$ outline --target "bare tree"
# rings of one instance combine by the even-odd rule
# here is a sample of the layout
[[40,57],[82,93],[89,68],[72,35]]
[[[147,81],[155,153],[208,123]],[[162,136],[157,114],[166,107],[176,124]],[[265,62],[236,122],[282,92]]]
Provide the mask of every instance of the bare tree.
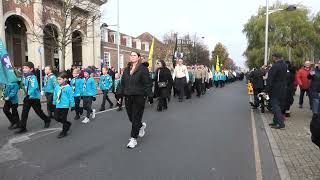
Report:
[[[95,23],[100,24],[99,20],[101,16],[100,11],[99,5],[101,5],[101,0],[42,0],[43,8],[39,13],[39,17],[42,17],[41,21],[34,25],[33,33],[35,40],[44,45],[45,47],[60,50],[61,54],[60,67],[63,71],[65,68],[65,61],[66,57],[69,52],[67,47],[72,45],[72,43],[76,43],[86,35],[86,39],[95,38],[93,34],[94,29],[86,28],[88,27],[95,24]],[[74,32],[82,32],[82,36],[77,36],[75,36]],[[34,3],[38,0],[30,0]]]

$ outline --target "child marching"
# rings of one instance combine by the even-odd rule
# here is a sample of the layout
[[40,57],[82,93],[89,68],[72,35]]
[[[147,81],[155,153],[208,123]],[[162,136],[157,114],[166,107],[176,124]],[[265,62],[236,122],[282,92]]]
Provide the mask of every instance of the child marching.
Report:
[[80,71],[79,69],[74,69],[73,72],[73,78],[70,83],[71,86],[73,90],[75,104],[75,108],[76,116],[75,115],[74,120],[79,120],[81,115],[83,114],[83,109],[84,108],[80,107],[81,97],[83,94],[84,79],[79,77]]
[[84,76],[83,95],[83,102],[84,110],[88,111],[87,112],[85,119],[81,122],[85,123],[89,123],[90,121],[90,115],[93,120],[95,117],[95,109],[92,109],[92,103],[95,98],[96,94],[96,87],[94,78],[89,75],[93,74],[93,70],[90,68],[86,68],[84,71]]
[[72,87],[68,84],[67,83],[67,74],[63,72],[64,73],[59,74],[58,78],[57,79],[59,85],[55,87],[54,94],[54,98],[53,104],[56,106],[55,113],[54,113],[56,121],[60,122],[63,126],[62,130],[58,136],[58,138],[62,138],[66,136],[67,136],[67,132],[69,131],[71,124],[71,122],[67,121],[67,117],[69,109],[74,107],[75,105]]
[[104,111],[105,109],[105,105],[106,99],[108,102],[111,109],[113,107],[113,103],[111,101],[108,96],[109,91],[113,84],[113,82],[112,77],[108,74],[108,70],[106,68],[102,68],[102,73],[104,74],[100,76],[99,87],[103,93],[103,100],[101,106],[100,111]]
[[18,112],[17,107],[18,109],[18,96],[17,94],[19,90],[19,86],[17,82],[13,82],[15,83],[6,84],[5,86],[4,97],[5,103],[3,109],[3,111],[6,116],[10,122],[12,124],[7,128],[10,130],[17,129],[20,121]]
[[115,76],[114,88],[114,92],[117,103],[117,111],[122,111],[123,96],[121,94],[121,76],[118,72]]
[[55,75],[53,73],[53,68],[50,66],[46,66],[45,68],[45,72],[46,76],[44,78],[44,84],[43,91],[46,97],[47,101],[47,110],[49,118],[53,119],[53,114],[55,111],[55,107],[53,104],[53,98],[55,87],[57,84],[57,79]]
[[28,116],[31,108],[32,107],[36,113],[44,122],[44,128],[49,128],[50,124],[50,120],[51,119],[46,116],[41,108],[40,98],[40,94],[39,85],[36,77],[33,73],[34,69],[34,64],[31,62],[26,62],[23,66],[23,73],[24,73],[22,81],[24,88],[25,95],[21,118],[21,122],[19,126],[20,129],[16,132],[18,134],[27,132],[27,127],[26,129]]

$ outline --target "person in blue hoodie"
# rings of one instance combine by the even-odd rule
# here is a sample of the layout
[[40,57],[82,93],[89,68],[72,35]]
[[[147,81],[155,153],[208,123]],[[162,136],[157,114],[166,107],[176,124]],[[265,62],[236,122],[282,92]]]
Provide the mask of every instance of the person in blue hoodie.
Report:
[[84,110],[88,111],[87,112],[85,119],[81,122],[84,123],[89,123],[90,121],[90,114],[92,119],[96,118],[95,117],[95,109],[92,109],[92,103],[95,99],[96,93],[96,86],[94,78],[89,76],[95,72],[90,68],[86,68],[85,70],[84,68],[84,79],[83,92],[83,96],[82,94],[83,100]]
[[33,73],[34,69],[34,64],[31,62],[25,62],[23,66],[23,74],[22,82],[24,87],[23,89],[25,93],[25,95],[21,118],[21,123],[20,121],[19,130],[15,132],[18,134],[27,132],[27,127],[26,129],[28,116],[31,108],[32,107],[36,113],[44,122],[44,128],[49,128],[51,120],[45,114],[41,108],[40,97],[40,92],[38,82],[36,77]]
[[108,96],[109,90],[112,87],[113,83],[112,77],[108,74],[108,70],[106,68],[102,68],[102,73],[104,74],[100,76],[99,87],[103,93],[103,98],[101,106],[100,111],[104,111],[105,109],[105,105],[106,99],[109,103],[111,109],[113,107],[113,103],[111,101]]
[[113,85],[114,89],[114,91],[113,89],[117,103],[117,107],[118,107],[117,111],[122,111],[123,97],[121,94],[121,75],[118,73],[116,73],[115,76],[114,87]]
[[73,78],[70,83],[71,86],[73,90],[74,95],[75,107],[76,117],[75,115],[74,120],[79,120],[81,115],[83,114],[83,109],[84,108],[80,107],[81,98],[83,94],[83,91],[84,79],[79,77],[80,73],[80,70],[78,69],[74,69],[73,72]]
[[12,82],[14,83],[6,84],[5,87],[4,95],[3,96],[5,101],[3,109],[3,111],[6,116],[10,122],[12,124],[7,128],[10,130],[17,129],[20,121],[18,110],[17,111],[18,105],[18,96],[17,94],[20,88],[17,82]]
[[53,104],[53,95],[55,87],[57,84],[57,79],[55,75],[53,74],[53,70],[52,66],[46,66],[45,68],[45,72],[46,76],[44,78],[44,84],[43,91],[46,97],[47,101],[47,110],[49,118],[53,119],[53,114],[55,111],[55,107]]
[[56,121],[61,123],[63,126],[62,131],[59,133],[58,138],[62,138],[66,136],[67,136],[67,132],[69,131],[71,124],[71,122],[67,121],[67,117],[69,109],[74,107],[75,105],[73,91],[72,87],[68,84],[67,85],[67,80],[68,76],[67,73],[63,72],[58,75],[58,76],[57,80],[58,84],[55,88],[54,92],[53,103],[54,104],[56,108],[54,113]]

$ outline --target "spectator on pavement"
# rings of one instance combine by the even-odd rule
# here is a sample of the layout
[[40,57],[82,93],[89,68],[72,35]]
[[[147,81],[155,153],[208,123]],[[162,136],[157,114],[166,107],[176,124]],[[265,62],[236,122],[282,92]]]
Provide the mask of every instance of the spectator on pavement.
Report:
[[311,68],[311,63],[310,61],[306,61],[303,67],[299,69],[299,70],[296,75],[296,80],[300,88],[299,109],[303,107],[303,102],[305,94],[310,97],[309,98],[310,109],[312,107],[311,102],[310,96],[309,96],[310,80],[309,81],[308,76],[310,72]]
[[274,123],[269,124],[272,128],[279,129],[284,129],[285,127],[284,121],[284,117],[282,113],[283,105],[285,100],[286,88],[286,80],[287,66],[283,59],[283,56],[279,53],[274,53],[272,56],[274,63],[268,73],[267,85],[266,90],[270,97],[270,101],[272,106],[272,111],[274,115],[273,122]]
[[249,77],[251,81],[253,86],[254,98],[254,103],[251,102],[251,107],[252,105],[253,109],[257,109],[259,106],[259,101],[258,94],[262,92],[264,88],[264,81],[263,76],[265,75],[263,71],[259,68],[256,68],[255,70],[250,73]]

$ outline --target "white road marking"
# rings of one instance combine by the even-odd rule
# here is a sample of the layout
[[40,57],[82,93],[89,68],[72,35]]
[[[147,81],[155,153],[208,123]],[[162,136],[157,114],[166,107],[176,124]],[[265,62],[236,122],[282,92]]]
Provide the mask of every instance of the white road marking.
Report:
[[[261,161],[259,146],[258,142],[256,126],[255,121],[253,110],[252,108],[251,110],[251,117],[252,125],[253,141],[254,147],[255,161],[256,175],[256,179],[259,180],[263,180],[262,170]],[[250,96],[250,103],[252,100],[252,96]]]
[[[29,133],[18,136],[16,136],[8,140],[8,143],[7,143],[1,147],[0,152],[0,163],[4,163],[5,162],[19,159],[22,155],[23,154],[22,151],[17,148],[16,148],[12,145],[19,143],[21,143],[27,141],[31,141],[50,134],[55,133],[62,130],[61,128],[48,128],[50,129],[45,129],[34,132]],[[38,137],[37,134],[40,134]]]

